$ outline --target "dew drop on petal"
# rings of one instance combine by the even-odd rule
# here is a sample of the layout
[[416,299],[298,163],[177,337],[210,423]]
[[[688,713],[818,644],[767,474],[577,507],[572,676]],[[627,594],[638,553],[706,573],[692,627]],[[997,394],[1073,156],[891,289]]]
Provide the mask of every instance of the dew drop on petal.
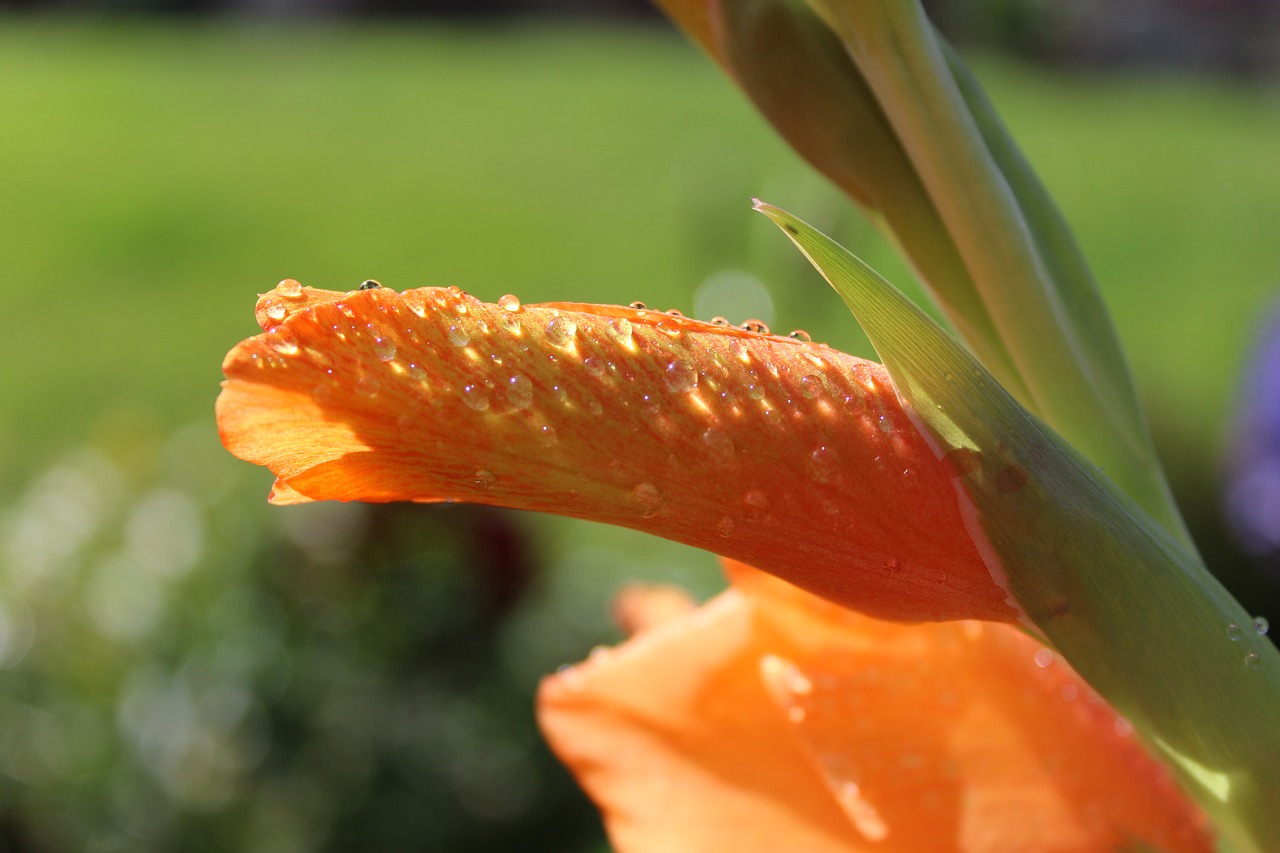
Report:
[[490,402],[488,389],[482,385],[473,383],[464,386],[462,392],[463,399],[467,406],[476,411],[484,411],[489,408]]
[[756,319],[749,319],[742,324],[740,328],[746,331],[758,334],[766,335],[770,334],[770,329],[763,321]]
[[394,360],[397,354],[397,347],[394,341],[388,338],[382,337],[375,337],[374,342],[374,351],[377,357],[383,361],[389,361]]
[[355,390],[358,395],[368,398],[373,398],[377,396],[381,389],[380,383],[376,379],[366,376],[360,378],[355,385]]
[[838,459],[834,451],[824,445],[813,450],[810,455],[809,469],[813,479],[820,483],[828,483],[835,479],[838,473],[839,467]]
[[798,329],[790,332],[789,337],[809,344],[812,340],[811,336],[806,330]]
[[750,383],[747,388],[747,394],[752,400],[759,401],[763,399],[765,395],[765,391],[763,387],[755,383]]
[[667,365],[664,377],[668,389],[674,393],[686,393],[695,389],[698,384],[698,373],[691,365],[684,361],[674,360]]
[[1256,633],[1260,636],[1265,636],[1269,630],[1269,624],[1268,619],[1262,616],[1259,616],[1254,619],[1254,628]]
[[645,518],[651,518],[657,516],[661,508],[663,498],[661,493],[654,484],[646,482],[642,482],[634,487],[631,492],[631,500],[632,504],[640,515]]
[[583,365],[589,374],[595,377],[599,377],[603,375],[606,369],[605,363],[599,356],[588,356],[583,360]]
[[454,324],[449,326],[447,333],[447,337],[451,344],[459,347],[466,346],[470,341],[470,335],[464,326]]
[[276,292],[284,297],[292,299],[300,298],[302,295],[302,285],[297,281],[293,279],[283,279],[275,287]]
[[497,478],[492,472],[484,469],[480,469],[475,472],[473,482],[474,486],[482,490],[489,490],[496,484]]
[[735,524],[732,518],[726,515],[721,518],[717,525],[717,533],[721,536],[727,538],[733,534],[735,528]]
[[609,336],[622,346],[630,347],[632,343],[633,328],[631,322],[625,318],[614,318],[609,321],[607,328]]
[[629,307],[635,310],[647,310],[647,306],[646,303],[639,301],[634,301],[629,304]]
[[747,514],[750,519],[756,520],[763,518],[767,513],[769,505],[768,499],[764,492],[758,489],[752,489],[744,493],[742,501],[747,510]]
[[498,299],[498,305],[505,311],[514,313],[520,311],[521,307],[521,301],[513,294],[506,294]]
[[499,316],[499,323],[503,330],[513,335],[520,335],[522,331],[522,327],[520,322],[513,313],[505,313]]
[[735,451],[735,446],[731,437],[723,431],[713,428],[707,428],[702,435],[702,439],[711,454],[717,461],[724,462],[731,460]]
[[406,290],[401,297],[404,304],[410,311],[420,317],[425,317],[426,309],[426,299],[423,293],[420,289]]
[[265,300],[265,314],[271,320],[278,322],[284,320],[287,313],[287,309],[284,303],[278,300],[269,299]]
[[800,379],[800,395],[806,399],[813,399],[823,393],[824,387],[823,378],[815,374],[807,374]]
[[1227,625],[1226,631],[1228,639],[1234,642],[1239,641],[1241,638],[1243,633],[1241,627],[1234,622]]
[[1045,648],[1041,648],[1034,653],[1034,662],[1037,667],[1042,668],[1046,668],[1052,664],[1055,658],[1055,654],[1051,649]]
[[525,409],[531,404],[533,396],[533,387],[529,378],[521,374],[516,374],[509,378],[507,385],[507,399],[512,406],[518,409]]
[[571,344],[576,333],[577,327],[575,322],[563,316],[558,316],[551,319],[548,323],[545,330],[547,340],[551,345],[564,348]]
[[558,440],[558,436],[554,427],[550,425],[542,425],[537,432],[538,438],[543,447],[551,448]]
[[597,399],[591,399],[588,403],[588,411],[594,416],[598,416],[604,413],[603,405]]
[[281,326],[273,329],[270,338],[272,348],[277,352],[283,355],[292,355],[297,353],[299,349],[297,339],[293,332],[286,327]]
[[1260,668],[1261,664],[1260,654],[1251,652],[1245,655],[1244,663],[1247,669],[1254,670]]

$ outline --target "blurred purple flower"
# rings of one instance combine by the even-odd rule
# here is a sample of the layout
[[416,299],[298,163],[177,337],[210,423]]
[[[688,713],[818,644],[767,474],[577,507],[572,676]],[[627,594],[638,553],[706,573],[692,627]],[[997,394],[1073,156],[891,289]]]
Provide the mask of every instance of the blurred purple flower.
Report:
[[1268,561],[1275,572],[1280,572],[1280,302],[1271,311],[1248,363],[1241,387],[1241,404],[1236,416],[1226,469],[1225,510],[1228,521],[1243,547],[1253,556],[1275,558]]

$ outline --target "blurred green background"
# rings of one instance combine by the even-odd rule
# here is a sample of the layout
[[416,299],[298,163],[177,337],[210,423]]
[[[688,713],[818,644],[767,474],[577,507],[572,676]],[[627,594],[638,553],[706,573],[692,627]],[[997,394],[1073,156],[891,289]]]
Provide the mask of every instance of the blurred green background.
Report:
[[[83,20],[0,16],[0,759],[0,851],[604,849],[595,814],[539,743],[531,715],[537,677],[616,637],[605,618],[608,594],[624,578],[675,580],[705,596],[720,583],[711,556],[625,531],[470,507],[266,506],[270,475],[233,459],[219,447],[212,412],[225,350],[254,331],[253,299],[283,277],[342,290],[372,277],[393,288],[456,284],[483,298],[645,303],[702,317],[757,318],[869,356],[847,311],[749,202],[758,195],[829,229],[899,284],[911,276],[883,239],[776,140],[725,79],[681,39],[661,27],[440,27],[402,21],[353,25]],[[1168,74],[1063,72],[987,57],[976,69],[1075,227],[1110,302],[1175,484],[1208,557],[1252,610],[1278,621],[1276,587],[1231,547],[1218,517],[1219,463],[1252,328],[1280,291],[1280,85]]]

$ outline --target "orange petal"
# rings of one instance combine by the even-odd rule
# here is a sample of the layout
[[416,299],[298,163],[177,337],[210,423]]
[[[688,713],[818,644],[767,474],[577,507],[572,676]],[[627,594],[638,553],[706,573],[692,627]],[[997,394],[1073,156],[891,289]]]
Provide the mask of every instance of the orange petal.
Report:
[[1008,625],[968,623],[909,626],[886,623],[842,611],[766,576],[738,569],[734,589],[684,619],[647,633],[543,683],[538,716],[548,740],[602,809],[611,838],[619,850],[787,850],[1087,851],[1126,849],[1139,841],[1167,851],[1210,851],[1203,819],[1135,740],[1123,722],[1062,662]]
[[614,596],[611,606],[614,621],[625,634],[632,635],[678,621],[697,607],[693,599],[683,588],[670,584],[652,584],[632,583],[621,588]]
[[1016,618],[965,531],[949,467],[936,458],[902,410],[881,366],[812,343],[731,329],[658,312],[605,306],[485,304],[452,288],[395,292],[386,289],[305,295],[306,307],[232,350],[223,364],[227,379],[217,407],[222,440],[235,455],[270,468],[296,495],[317,500],[465,500],[574,516],[628,526],[751,562],[834,601],[889,619]]

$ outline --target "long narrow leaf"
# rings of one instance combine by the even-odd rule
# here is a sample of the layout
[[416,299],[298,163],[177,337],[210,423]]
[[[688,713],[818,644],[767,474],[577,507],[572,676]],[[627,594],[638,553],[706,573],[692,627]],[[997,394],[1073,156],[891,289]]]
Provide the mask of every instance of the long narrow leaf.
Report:
[[1207,571],[1195,554],[1166,533],[1104,475],[1008,395],[975,358],[883,278],[826,236],[777,208],[761,204],[757,207],[779,225],[852,308],[891,374],[900,396],[936,442],[936,453],[953,460],[959,497],[971,506],[971,533],[987,557],[990,570],[1026,615],[1027,626],[1041,634],[1157,747],[1240,850],[1266,851],[1280,835],[1280,656],[1252,627],[1252,619]]
[[981,91],[954,55],[948,56],[916,0],[809,0],[810,4],[839,35],[881,105],[942,218],[1032,398],[1035,410],[1189,548],[1190,542],[1160,471],[1126,363],[1095,285],[1056,209],[999,123]]

